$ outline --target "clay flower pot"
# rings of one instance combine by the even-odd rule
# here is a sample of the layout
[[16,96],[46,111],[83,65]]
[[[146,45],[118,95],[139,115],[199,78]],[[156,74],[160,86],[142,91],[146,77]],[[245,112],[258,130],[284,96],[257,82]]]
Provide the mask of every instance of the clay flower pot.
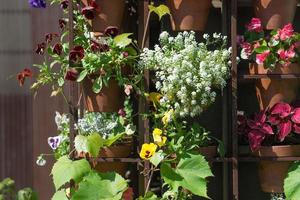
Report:
[[[271,107],[275,104],[282,101],[287,103],[291,103],[296,98],[299,87],[299,79],[280,79],[262,78],[257,80],[256,80],[255,84],[257,97],[259,104],[261,110]],[[249,70],[250,74],[254,75],[263,74],[300,74],[300,64],[294,63],[287,66],[283,66],[279,65],[275,67],[275,69],[271,71],[264,68],[263,65],[259,65],[252,62],[249,66]]]
[[[99,6],[99,8],[100,12],[95,13],[95,17],[94,19],[90,21],[90,23],[92,27],[92,31],[97,32],[104,32],[105,29],[109,26],[115,26],[120,28],[123,20],[123,17],[125,9],[125,4],[126,4],[125,0],[96,0],[96,2]],[[90,0],[82,0],[83,4],[87,6],[92,1]]]
[[[120,145],[110,146],[112,147],[106,147],[101,150],[99,157],[106,158],[125,158],[129,157],[132,151],[132,143],[128,142],[128,143]],[[118,173],[124,177],[128,169],[128,163],[122,162],[98,162],[95,167],[95,171],[96,170],[100,172],[107,172],[114,171]]]
[[82,86],[83,90],[85,106],[87,111],[92,112],[117,112],[123,107],[124,97],[124,93],[123,91],[118,84],[118,82],[114,79],[110,79],[108,83],[108,86],[103,86],[102,90],[97,94],[93,92],[92,88],[93,84],[92,79],[88,78],[85,78],[82,82]]
[[254,9],[256,16],[257,17],[261,19],[264,28],[269,30],[271,29],[275,29],[280,28],[285,25],[289,23],[292,23],[295,15],[296,9],[297,4],[298,0],[254,0]]
[[206,147],[200,147],[199,149],[200,155],[201,153],[204,157],[205,156],[206,159],[211,159],[217,156],[218,154],[217,150],[217,146],[208,146]]
[[167,4],[170,9],[171,13],[171,21],[172,29],[175,31],[191,30],[198,31],[203,31],[205,28],[211,5],[212,0],[200,0],[202,1],[196,0],[167,0]]
[[[290,166],[293,162],[291,161],[260,161],[258,164],[258,172],[260,183],[260,184],[262,191],[271,193],[284,193],[283,188],[284,178],[286,177],[288,170]],[[281,146],[269,146],[271,147],[264,146],[260,147],[260,148],[255,154],[260,157],[279,157],[296,156],[300,156],[300,145],[285,145]]]

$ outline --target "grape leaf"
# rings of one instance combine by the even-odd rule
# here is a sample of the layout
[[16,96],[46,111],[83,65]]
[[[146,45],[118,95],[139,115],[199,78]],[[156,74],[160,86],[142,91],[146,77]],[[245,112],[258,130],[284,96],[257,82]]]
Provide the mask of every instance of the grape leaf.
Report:
[[68,199],[64,190],[60,190],[56,192],[53,196],[51,200],[68,200]]
[[72,200],[96,200],[94,199],[101,200],[118,200],[122,199],[122,195],[124,191],[126,191],[127,187],[127,183],[125,179],[118,174],[114,172],[104,173],[98,173],[94,171],[92,171],[87,175],[79,185],[79,189],[75,192],[72,198]]
[[122,48],[128,46],[132,41],[133,40],[128,37],[133,34],[131,33],[125,33],[121,34],[115,37],[114,40],[114,41],[118,47]]
[[88,161],[84,159],[75,161],[70,160],[67,156],[62,156],[54,165],[52,169],[51,173],[53,177],[53,181],[56,189],[57,190],[63,185],[68,182],[72,179],[77,183],[81,181],[82,177],[89,173],[91,169],[90,165]]
[[78,135],[77,135],[74,142],[75,143],[74,147],[75,146],[76,151],[80,153],[80,152],[89,153],[94,157],[97,157],[99,153],[101,147],[103,147],[104,143],[104,141],[99,134],[95,133],[88,136]]
[[286,198],[286,200],[295,200],[299,199],[300,193],[300,181],[299,183],[300,175],[300,162],[298,161],[297,161],[289,168],[287,176],[284,181],[284,191]]
[[150,13],[154,12],[155,13],[159,16],[159,20],[161,20],[162,17],[167,14],[170,15],[170,11],[168,7],[167,6],[162,4],[163,5],[160,5],[156,7],[152,5],[149,5],[149,9]]

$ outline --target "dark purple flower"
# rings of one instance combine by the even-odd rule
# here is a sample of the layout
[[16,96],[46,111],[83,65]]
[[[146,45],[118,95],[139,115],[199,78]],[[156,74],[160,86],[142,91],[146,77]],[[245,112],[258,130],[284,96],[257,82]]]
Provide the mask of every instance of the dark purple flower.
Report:
[[76,63],[80,61],[82,58],[83,60],[84,54],[84,50],[82,46],[76,46],[73,48],[74,49],[70,51],[69,57],[72,62]]
[[45,0],[28,0],[28,3],[32,6],[30,7],[37,8],[46,8],[46,4]]
[[49,137],[48,139],[48,143],[50,147],[54,150],[57,149],[58,146],[60,145],[62,138],[61,136],[56,136],[54,137]]
[[26,68],[24,69],[19,73],[17,75],[17,80],[19,81],[19,85],[22,86],[24,85],[25,81],[26,78],[28,77],[32,77],[33,74],[31,70],[32,69]]
[[94,52],[105,52],[109,50],[109,46],[106,44],[101,44],[92,40],[91,41],[91,45],[90,43],[91,47],[91,50]]
[[119,30],[118,27],[114,26],[109,26],[105,29],[104,34],[105,35],[110,37],[114,37],[118,35],[119,34]]
[[60,43],[56,43],[53,47],[53,49],[52,49],[54,54],[61,55],[63,48],[61,44]]
[[74,81],[76,81],[79,75],[79,73],[76,69],[72,68],[69,68],[66,73],[65,76],[65,80]]
[[46,47],[46,43],[44,42],[39,44],[38,44],[36,48],[35,52],[40,55],[43,55]]
[[67,9],[69,4],[68,0],[65,0],[61,2],[60,5],[62,9]]
[[118,114],[119,116],[124,117],[126,116],[126,113],[124,109],[122,107],[120,110],[119,108]]
[[54,37],[58,37],[59,35],[56,33],[47,33],[45,36],[45,40],[48,44],[51,43]]
[[59,25],[60,29],[64,29],[67,23],[64,19],[59,19]]
[[89,20],[90,20],[94,19],[95,15],[94,17],[94,12],[99,12],[99,8],[98,4],[94,1],[93,1],[89,4],[91,5],[86,6],[83,8],[82,8],[81,12],[83,16],[84,14],[85,18],[87,18]]

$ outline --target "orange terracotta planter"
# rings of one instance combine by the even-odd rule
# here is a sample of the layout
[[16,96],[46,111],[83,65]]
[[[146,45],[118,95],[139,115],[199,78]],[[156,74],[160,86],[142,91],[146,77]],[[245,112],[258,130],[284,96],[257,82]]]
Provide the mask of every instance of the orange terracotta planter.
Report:
[[172,29],[175,31],[182,31],[187,30],[202,31],[204,30],[206,25],[210,9],[212,0],[200,0],[202,1],[196,0],[167,0],[167,4],[170,9],[171,13],[171,21]]
[[[125,0],[96,0],[96,3],[99,5],[100,9],[100,13],[95,13],[96,15],[94,19],[90,21],[90,24],[92,28],[92,31],[97,32],[104,32],[105,29],[109,26],[116,26],[119,28],[121,27],[123,19],[125,8]],[[82,0],[82,1],[84,5],[88,5],[88,3],[92,0]]]
[[254,9],[256,16],[262,20],[263,27],[268,30],[280,28],[289,23],[292,23],[295,15],[297,3],[298,3],[298,0],[254,0]]
[[118,84],[118,82],[114,79],[110,79],[109,83],[108,81],[108,86],[103,86],[102,90],[97,94],[92,91],[93,81],[89,78],[85,78],[82,83],[84,97],[85,107],[87,111],[92,112],[117,112],[123,107],[124,99],[124,93],[123,91]]
[[[123,158],[130,157],[130,155],[132,151],[132,143],[127,143],[129,144],[125,144],[108,147],[102,149],[100,153],[99,157],[106,158]],[[128,169],[128,163],[122,162],[98,162],[94,168],[98,171],[101,172],[109,172],[114,171],[118,173],[124,177]]]
[[[282,193],[284,192],[283,188],[284,178],[286,177],[288,170],[290,166],[293,162],[289,161],[260,161],[258,164],[258,172],[260,183],[260,184],[262,191],[272,193]],[[269,146],[271,147],[264,146],[260,147],[260,148],[255,154],[256,156],[263,157],[279,157],[296,156],[300,156],[300,145],[284,145],[282,146]]]
[[[283,101],[287,103],[290,103],[296,99],[297,94],[299,90],[299,83],[300,83],[298,79],[281,79],[261,78],[256,81],[255,84],[257,97],[259,104],[261,110],[271,107],[275,104],[279,102]],[[263,67],[264,66],[253,63],[249,65],[249,70],[250,74],[254,75],[263,74],[280,74],[278,75],[287,74],[300,74],[300,64],[294,63],[286,67],[278,65],[273,71],[268,70]]]
[[210,159],[216,157],[218,154],[217,150],[217,146],[208,146],[206,147],[200,147],[199,149],[200,155],[201,153],[204,157],[205,156],[206,159]]

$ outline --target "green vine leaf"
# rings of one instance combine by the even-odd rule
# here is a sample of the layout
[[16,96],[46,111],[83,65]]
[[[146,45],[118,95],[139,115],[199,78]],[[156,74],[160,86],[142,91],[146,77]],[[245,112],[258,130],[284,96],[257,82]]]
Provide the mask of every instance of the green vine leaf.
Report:
[[159,200],[159,198],[152,192],[147,192],[144,197],[139,197],[138,200]]
[[94,82],[92,88],[93,92],[95,93],[99,93],[101,91],[103,84],[103,82],[101,78],[97,78]]
[[60,190],[56,192],[53,196],[51,200],[68,200],[68,199],[64,190]]
[[207,195],[207,183],[206,178],[213,175],[210,168],[208,163],[202,155],[198,154],[197,155],[193,154],[185,154],[180,160],[176,168],[174,170],[169,163],[162,163],[161,168],[161,175],[166,183],[171,186],[171,188],[173,191],[178,189],[180,186],[190,191],[194,194],[203,197],[209,198]]
[[159,165],[164,158],[164,154],[162,150],[160,150],[154,154],[150,159],[150,162],[156,167]]
[[81,73],[79,75],[79,76],[76,81],[79,82],[80,82],[87,76],[88,72],[87,70],[85,70],[81,71]]
[[297,162],[293,162],[295,163],[289,168],[287,176],[284,181],[284,191],[286,198],[286,200],[295,200],[299,199],[300,193],[300,181],[299,183],[300,175],[300,163],[298,160]]
[[75,145],[74,145],[77,152],[79,152],[90,153],[93,157],[97,157],[101,148],[104,144],[104,141],[99,134],[95,133],[88,136],[78,135],[75,138],[75,142],[74,140]]
[[114,172],[104,173],[98,173],[94,171],[92,171],[85,177],[84,178],[79,185],[79,189],[75,192],[72,198],[72,200],[96,200],[94,199],[101,200],[118,200],[122,199],[122,195],[126,190],[128,186],[126,181],[123,177],[118,174]]
[[160,5],[156,7],[152,5],[149,5],[149,9],[150,13],[154,12],[155,13],[159,16],[159,19],[160,21],[163,16],[169,14],[167,15],[171,15],[170,12],[169,8],[165,5]]
[[118,47],[123,48],[129,45],[130,43],[131,45],[132,39],[128,37],[133,34],[131,33],[124,33],[122,34],[121,34],[115,37],[114,40],[114,41]]
[[53,181],[56,189],[57,190],[66,183],[70,181],[71,179],[75,181],[75,183],[77,183],[81,181],[82,177],[89,173],[91,169],[90,165],[88,161],[84,159],[75,161],[70,160],[67,156],[63,156],[55,163],[52,169],[51,173],[53,177]]

